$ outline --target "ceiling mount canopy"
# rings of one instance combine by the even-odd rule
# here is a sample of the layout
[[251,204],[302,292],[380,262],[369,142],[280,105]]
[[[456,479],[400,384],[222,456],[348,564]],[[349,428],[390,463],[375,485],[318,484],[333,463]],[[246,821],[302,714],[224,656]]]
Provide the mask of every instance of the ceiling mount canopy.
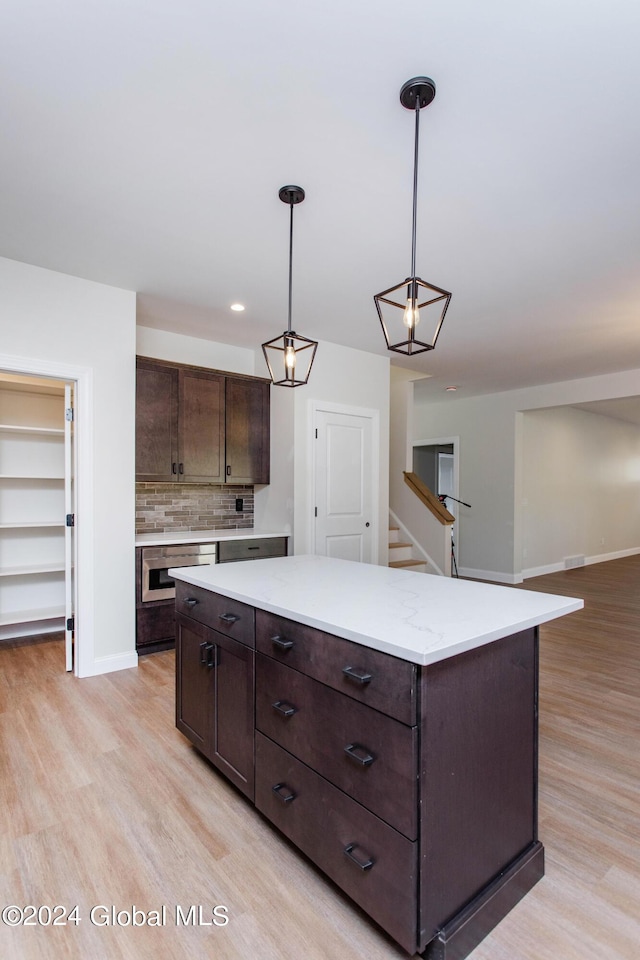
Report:
[[419,131],[420,110],[431,103],[435,97],[436,89],[434,81],[427,77],[415,77],[405,83],[400,90],[400,102],[404,108],[415,111],[413,202],[411,249],[411,275],[399,283],[375,295],[374,299],[388,349],[405,355],[413,355],[434,349],[452,294],[416,276],[416,240]]
[[318,343],[296,333],[292,329],[292,269],[293,247],[293,207],[305,200],[305,193],[302,187],[287,184],[279,189],[279,199],[290,206],[289,253],[288,322],[287,330],[280,336],[263,344],[262,348],[272,381],[276,385],[292,387],[303,385],[307,383]]

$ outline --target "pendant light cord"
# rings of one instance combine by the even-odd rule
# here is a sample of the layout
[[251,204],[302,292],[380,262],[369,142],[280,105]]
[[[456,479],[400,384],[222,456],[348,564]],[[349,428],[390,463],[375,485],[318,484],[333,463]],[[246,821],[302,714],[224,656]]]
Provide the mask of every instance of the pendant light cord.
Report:
[[291,323],[292,319],[292,267],[293,245],[293,212],[294,204],[292,199],[290,202],[290,210],[289,263],[288,313],[288,332],[291,333],[292,331]]
[[416,115],[415,128],[414,162],[413,201],[412,236],[411,267],[411,276],[413,280],[416,275],[416,240],[417,218],[417,197],[418,175],[419,126],[420,110],[420,97],[417,95],[415,110]]

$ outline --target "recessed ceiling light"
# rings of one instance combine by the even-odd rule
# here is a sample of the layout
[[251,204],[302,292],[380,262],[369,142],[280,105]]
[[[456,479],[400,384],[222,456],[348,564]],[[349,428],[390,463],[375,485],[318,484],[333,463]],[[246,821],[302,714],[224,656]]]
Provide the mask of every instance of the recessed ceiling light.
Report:
[[245,306],[243,304],[239,303],[233,303],[230,308],[232,311],[237,312],[242,312],[245,310]]
[[457,386],[455,385],[450,385],[446,387],[445,390],[449,392],[452,392],[457,390]]

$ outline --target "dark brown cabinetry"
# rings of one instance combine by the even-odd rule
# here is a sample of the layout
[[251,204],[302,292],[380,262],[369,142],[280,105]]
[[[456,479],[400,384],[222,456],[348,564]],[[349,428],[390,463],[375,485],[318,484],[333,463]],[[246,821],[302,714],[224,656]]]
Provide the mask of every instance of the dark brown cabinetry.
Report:
[[[217,549],[217,557],[220,562],[245,561],[268,557],[287,556],[288,538],[284,537],[257,537],[226,540],[204,544],[182,543],[178,546],[136,548],[136,649],[140,654],[157,652],[175,646],[175,599],[155,599],[156,593],[172,593],[163,589],[159,591],[150,590],[151,568],[158,568],[164,573],[169,568],[198,562],[197,550],[206,555],[204,562],[210,562],[213,550]],[[206,599],[212,595],[200,590],[201,604],[194,609],[184,605],[181,612],[207,623],[207,615],[211,612],[211,602]],[[244,638],[244,642],[253,643],[253,610],[250,629],[251,640]],[[210,536],[215,537],[216,532],[212,531]],[[166,550],[172,551],[171,555],[167,555]],[[164,581],[159,585],[164,589]]]
[[137,361],[136,402],[136,476],[139,481],[156,482],[228,483],[269,483],[269,381],[252,378],[231,377],[216,371],[139,357]]
[[270,383],[260,380],[237,379],[227,376],[225,388],[226,481],[230,483],[256,483],[265,484],[269,482],[269,461],[270,457],[269,436],[269,418],[270,414],[269,395]]
[[[177,597],[176,628],[176,726],[190,741],[244,793],[253,800],[254,792],[254,649],[246,640],[253,642],[253,611],[249,608],[249,620],[244,619],[246,608],[228,601],[217,612],[210,608],[206,618],[220,626],[220,631],[178,611],[184,607],[193,612],[204,599],[201,592],[191,588]],[[230,636],[237,624],[237,639]]]
[[[255,614],[255,806],[311,859],[410,954],[421,952],[430,960],[462,960],[543,874],[543,849],[537,838],[537,627],[428,666],[419,666],[259,609]],[[212,727],[192,698],[211,697],[197,672],[214,669],[209,663],[213,630],[198,631],[178,612],[178,622],[192,629],[190,667],[181,653],[178,660],[178,692],[194,714],[181,716],[178,725],[204,753],[207,741],[195,728]],[[211,592],[194,606],[211,627],[231,602]],[[253,620],[243,611],[244,629],[251,632]],[[181,692],[186,673],[188,692]]]

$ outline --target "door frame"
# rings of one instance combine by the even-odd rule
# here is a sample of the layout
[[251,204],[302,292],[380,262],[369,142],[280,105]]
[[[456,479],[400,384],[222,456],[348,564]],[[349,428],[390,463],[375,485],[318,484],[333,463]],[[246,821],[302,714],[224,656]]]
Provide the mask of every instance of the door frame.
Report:
[[80,518],[76,531],[76,584],[77,602],[75,612],[75,638],[73,674],[78,677],[92,675],[94,671],[94,638],[95,634],[93,585],[94,581],[94,460],[91,440],[93,417],[93,369],[86,367],[39,359],[8,355],[0,353],[0,370],[10,373],[41,377],[73,382],[75,386],[76,461],[77,473],[74,479],[76,488],[76,511]]
[[316,535],[315,510],[317,490],[316,479],[317,460],[316,455],[315,434],[318,413],[330,413],[348,416],[355,416],[371,420],[372,434],[371,482],[372,516],[375,527],[372,533],[372,544],[371,565],[379,564],[380,510],[380,482],[378,466],[380,461],[380,411],[376,409],[358,407],[326,401],[311,400],[309,410],[310,428],[308,432],[310,446],[308,460],[311,465],[312,477],[312,497],[309,506],[309,521],[311,553],[316,554]]
[[[459,456],[460,436],[452,436],[433,439],[412,440],[411,455],[412,461],[408,469],[413,470],[413,451],[415,447],[446,445],[452,445],[453,449],[453,465],[454,497],[459,499]],[[459,505],[456,502],[456,522],[452,530],[452,537],[456,532],[454,537],[456,556],[456,561],[459,568],[460,530],[460,516],[458,510]]]

